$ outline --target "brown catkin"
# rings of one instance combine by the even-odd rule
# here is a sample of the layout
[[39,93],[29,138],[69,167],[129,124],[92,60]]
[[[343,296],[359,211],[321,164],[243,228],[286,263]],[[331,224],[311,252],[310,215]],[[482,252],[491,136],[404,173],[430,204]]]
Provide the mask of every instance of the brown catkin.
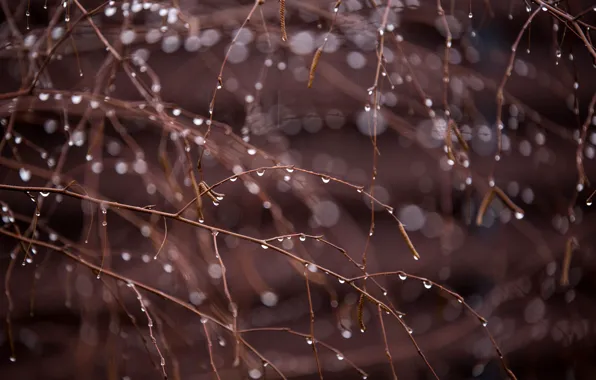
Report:
[[363,333],[366,329],[363,318],[363,312],[365,297],[363,293],[361,293],[358,304],[357,311],[357,317],[360,328]]
[[451,121],[450,124],[451,128],[455,133],[459,143],[465,151],[469,151],[469,147],[461,132],[459,128],[455,122]]
[[514,213],[524,215],[524,211],[518,206],[505,194],[503,190],[498,187],[494,187],[494,191],[499,197]]
[[560,283],[563,287],[569,285],[569,273],[571,258],[573,252],[579,245],[575,237],[571,237],[566,241],[566,245]]
[[287,41],[287,35],[285,17],[285,0],[280,0],[280,10],[279,8],[280,20],[281,38],[283,41]]
[[483,220],[483,217],[487,210],[494,197],[495,193],[494,188],[491,188],[486,194],[484,197],[477,214],[476,223],[477,225],[481,225]]
[[316,51],[313,58],[310,69],[309,73],[308,88],[311,88],[313,83],[317,66],[323,51],[321,46]]
[[420,257],[419,253],[417,252],[406,231],[403,224],[400,221],[398,225],[399,230],[407,245],[416,260],[418,260]]

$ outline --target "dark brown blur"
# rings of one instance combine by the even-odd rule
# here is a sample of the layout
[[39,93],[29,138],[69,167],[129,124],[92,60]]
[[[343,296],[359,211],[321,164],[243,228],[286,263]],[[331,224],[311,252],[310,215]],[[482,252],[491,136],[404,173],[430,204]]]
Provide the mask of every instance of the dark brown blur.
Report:
[[0,271],[1,275],[0,379],[183,379],[466,379],[575,380],[595,378],[595,214],[589,206],[596,179],[595,50],[592,41],[596,10],[589,1],[493,0],[230,0],[98,1],[94,0],[0,0]]

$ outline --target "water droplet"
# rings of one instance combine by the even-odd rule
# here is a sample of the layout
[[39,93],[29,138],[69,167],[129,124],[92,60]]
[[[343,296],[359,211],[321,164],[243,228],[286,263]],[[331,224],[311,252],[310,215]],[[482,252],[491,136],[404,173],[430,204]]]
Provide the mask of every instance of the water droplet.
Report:
[[266,245],[262,244],[261,246],[263,249],[267,249],[270,248]]
[[344,360],[344,356],[340,353],[337,353],[337,359],[341,361],[342,360]]
[[590,199],[589,198],[586,202],[587,207],[588,206],[591,206],[593,201]]
[[321,178],[322,182],[326,184],[330,182],[330,178],[325,176],[322,176]]
[[12,362],[16,362],[16,357],[13,355],[10,356],[10,361]]
[[239,178],[235,176],[230,178],[230,182],[234,182]]
[[50,193],[48,192],[40,192],[39,194],[43,197],[48,197]]
[[312,345],[313,344],[313,340],[309,337],[306,338],[306,342],[308,345]]
[[103,221],[102,224],[103,227],[106,227],[107,225],[107,221]]
[[31,178],[31,171],[27,169],[23,168],[22,167],[19,171],[19,175],[22,181],[24,182],[28,182]]
[[424,282],[423,280],[423,284],[426,289],[430,289],[432,287],[432,283],[429,281],[425,280]]
[[364,108],[365,111],[368,112],[372,109],[371,108],[370,104],[366,104]]
[[257,175],[259,176],[263,176],[265,174],[265,170],[261,169],[260,169],[256,171]]
[[516,212],[515,215],[516,219],[520,220],[524,218],[524,213],[520,212]]
[[403,281],[405,281],[407,279],[407,275],[405,273],[401,272],[398,275],[399,279]]
[[344,284],[345,282],[345,280],[340,278],[339,277],[338,281],[340,284]]
[[251,156],[256,154],[257,152],[255,148],[249,148],[247,151],[248,154],[251,155]]
[[411,327],[407,327],[407,331],[409,334],[413,334],[413,329]]
[[299,240],[304,242],[306,240],[306,236],[304,234],[300,234],[299,239]]

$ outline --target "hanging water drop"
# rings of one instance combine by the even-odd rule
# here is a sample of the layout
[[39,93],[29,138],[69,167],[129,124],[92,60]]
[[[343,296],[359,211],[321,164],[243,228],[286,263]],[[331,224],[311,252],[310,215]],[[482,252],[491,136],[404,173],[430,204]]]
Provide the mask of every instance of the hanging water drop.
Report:
[[303,242],[307,239],[306,238],[305,234],[300,234],[299,239],[299,240]]
[[263,176],[265,174],[265,170],[261,169],[260,169],[256,171],[257,175],[259,176]]
[[341,361],[342,360],[344,360],[344,356],[340,353],[337,353],[337,359]]
[[321,178],[322,182],[326,184],[330,182],[330,178],[326,176],[322,176]]
[[423,284],[426,289],[430,289],[432,287],[432,283],[429,281],[425,280],[424,282],[423,280]]
[[313,340],[309,337],[306,338],[306,342],[308,345],[312,345],[313,344]]
[[405,281],[407,279],[407,275],[405,273],[401,272],[398,275],[399,279],[403,281]]

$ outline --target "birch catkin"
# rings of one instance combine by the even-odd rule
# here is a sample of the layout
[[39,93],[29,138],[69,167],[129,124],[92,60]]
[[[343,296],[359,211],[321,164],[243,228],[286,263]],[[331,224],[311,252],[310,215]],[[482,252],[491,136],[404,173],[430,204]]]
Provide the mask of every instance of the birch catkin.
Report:
[[323,51],[321,47],[319,47],[316,51],[313,58],[310,69],[309,73],[308,88],[311,88],[315,77],[315,72],[319,61]]
[[285,0],[280,0],[280,10],[279,8],[280,21],[281,37],[283,41],[287,41],[287,35],[285,17]]

